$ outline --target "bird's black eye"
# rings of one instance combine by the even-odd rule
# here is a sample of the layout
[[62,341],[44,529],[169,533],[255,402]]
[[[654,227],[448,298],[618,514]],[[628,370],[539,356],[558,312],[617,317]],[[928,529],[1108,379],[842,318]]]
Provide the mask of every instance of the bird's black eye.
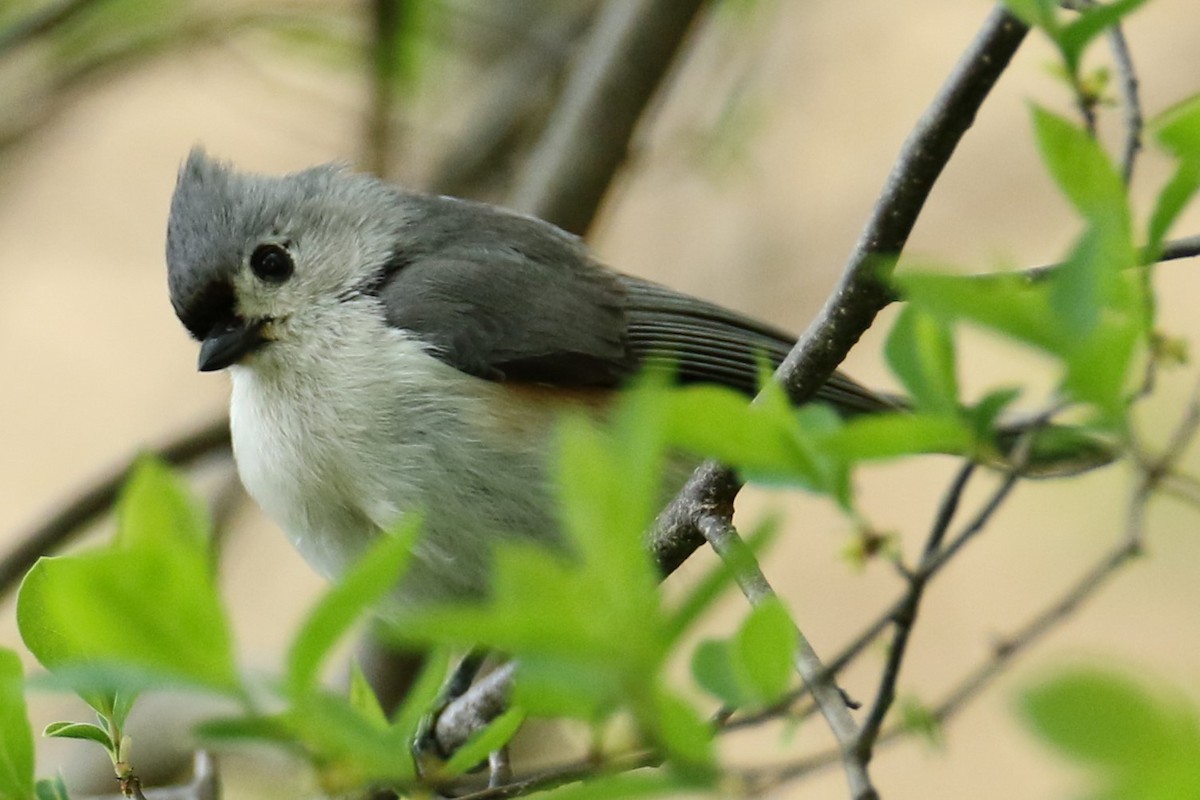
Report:
[[250,257],[250,266],[255,275],[262,280],[269,283],[281,283],[290,278],[294,271],[294,263],[290,254],[284,247],[278,244],[262,244],[255,248]]

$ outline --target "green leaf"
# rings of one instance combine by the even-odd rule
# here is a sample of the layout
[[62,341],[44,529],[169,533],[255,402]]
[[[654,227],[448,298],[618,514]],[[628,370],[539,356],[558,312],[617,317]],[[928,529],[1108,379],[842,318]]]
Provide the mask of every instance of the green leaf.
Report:
[[1040,735],[1068,754],[1080,759],[1101,764],[1134,767],[1153,753],[1171,750],[1179,733],[1178,721],[1141,687],[1121,677],[1097,670],[1079,669],[1063,674],[1027,691],[1022,698],[1021,705],[1026,718]]
[[770,600],[755,606],[731,641],[704,640],[696,649],[692,663],[693,675],[701,686],[730,706],[742,708],[760,708],[775,702],[786,690],[792,674],[792,662],[798,634],[786,610],[778,600]]
[[1078,70],[1084,50],[1096,37],[1142,5],[1147,0],[1115,0],[1111,2],[1082,7],[1074,21],[1061,28],[1053,37],[1061,49],[1068,68],[1073,73]]
[[1148,256],[1144,261],[1151,263],[1157,260],[1167,234],[1179,216],[1189,204],[1200,187],[1200,158],[1180,162],[1172,176],[1157,196],[1148,227]]
[[1179,695],[1160,698],[1141,685],[1117,674],[1092,668],[1079,668],[1067,671],[1026,691],[1019,704],[1024,717],[1037,733],[1067,755],[1086,764],[1094,774],[1095,782],[1104,787],[1093,796],[1125,800],[1170,800],[1200,796],[1200,775],[1195,767],[1200,761],[1200,721],[1195,708]]
[[266,742],[295,747],[296,741],[295,734],[283,716],[238,716],[208,719],[197,724],[194,729],[197,736],[204,740],[223,742]]
[[1057,32],[1059,26],[1056,13],[1058,5],[1054,0],[1004,0],[1004,4],[1013,14],[1032,27],[1037,27],[1052,35]]
[[446,777],[453,777],[464,774],[486,760],[491,753],[499,750],[507,744],[517,732],[525,718],[524,712],[516,707],[511,707],[487,724],[484,728],[473,733],[465,744],[459,747],[443,767],[441,771]]
[[350,668],[349,703],[364,719],[379,729],[384,730],[389,727],[387,717],[380,704],[377,696],[362,670],[358,659],[352,659]]
[[946,321],[915,306],[907,305],[903,310],[893,326],[885,346],[885,355],[891,368],[908,391],[919,410],[949,416],[956,415],[958,408],[958,387],[956,373],[955,348],[952,333]]
[[1156,141],[1179,161],[1176,171],[1158,196],[1149,226],[1150,262],[1156,259],[1163,240],[1172,225],[1200,188],[1200,94],[1190,98],[1165,111],[1149,123],[1148,127]]
[[295,698],[310,690],[317,682],[321,666],[333,647],[349,629],[374,604],[383,599],[403,575],[421,528],[421,519],[410,515],[395,532],[380,537],[357,563],[328,590],[305,619],[289,650],[286,684],[289,696]]
[[714,759],[713,727],[699,716],[696,710],[676,694],[660,688],[656,694],[653,719],[647,721],[647,726],[655,730],[656,737],[676,765],[686,765],[693,769],[699,767],[705,770],[710,769]]
[[963,319],[994,330],[1014,339],[1051,352],[1057,352],[1063,345],[1065,338],[1057,328],[1049,300],[1048,281],[1032,286],[1020,275],[1000,273],[981,276],[966,276],[914,271],[896,275],[894,279],[909,302],[949,320]]
[[844,457],[853,462],[886,459],[919,454],[970,454],[975,440],[971,428],[959,417],[925,415],[914,413],[896,413],[857,417],[851,420],[830,441],[830,446],[837,448]]
[[419,676],[405,696],[400,707],[394,714],[391,729],[394,740],[410,743],[415,741],[423,721],[432,710],[448,671],[450,659],[448,651],[436,650],[427,654]]
[[200,553],[208,553],[211,525],[204,507],[198,503],[175,473],[162,461],[149,455],[138,460],[123,488],[117,506],[117,531],[115,547],[135,551],[153,548],[188,548]]
[[665,770],[657,771],[638,771],[602,777],[558,788],[541,795],[547,800],[623,800],[661,795],[700,792],[713,782],[711,776],[704,776],[706,780],[698,780],[696,776],[680,774]]
[[1061,190],[1084,218],[1098,225],[1121,225],[1128,231],[1129,225],[1125,190],[1121,177],[1100,145],[1084,131],[1063,118],[1035,105],[1032,110],[1036,138],[1045,164]]
[[1176,158],[1182,160],[1200,160],[1200,95],[1195,95],[1164,111],[1148,123],[1148,127],[1156,141]]
[[115,746],[106,730],[94,724],[69,722],[63,722],[49,723],[42,734],[47,737],[96,741],[105,748],[111,754],[115,753]]
[[[70,666],[125,664],[220,690],[235,691],[238,686],[228,626],[203,555],[186,549],[156,549],[149,551],[108,550],[76,556],[40,559],[25,577],[17,600],[17,620],[24,642],[44,666],[51,671]],[[113,692],[88,692],[84,699],[107,716],[131,701],[130,697],[119,703]]]
[[0,648],[0,797],[4,800],[25,800],[34,794],[34,752],[32,732],[28,719],[24,694],[23,673],[21,663],[16,653],[6,648]]
[[733,652],[739,664],[738,671],[760,705],[768,705],[777,700],[787,690],[792,673],[792,661],[798,638],[798,632],[785,607],[777,598],[772,597],[755,606],[743,623],[733,642]]
[[66,786],[61,776],[55,776],[54,778],[38,780],[35,789],[35,794],[36,800],[69,800],[69,798]]
[[[817,434],[827,426],[825,411],[808,412],[822,416],[801,417],[786,404],[763,403],[753,406],[745,396],[731,389],[710,385],[685,386],[670,394],[667,439],[673,445],[703,458],[712,458],[737,469],[749,480],[768,483],[797,484],[814,491],[833,493],[840,487],[838,473],[832,455],[821,449]],[[818,426],[818,430],[807,428],[806,419]]]
[[619,706],[623,699],[637,692],[638,684],[649,684],[653,679],[653,673],[635,678],[627,678],[624,670],[600,663],[595,658],[579,659],[540,655],[522,656],[518,664],[518,674],[513,690],[513,702],[526,710],[529,715],[548,718],[566,717],[594,723],[603,720]]
[[907,696],[902,698],[898,704],[902,724],[905,729],[913,732],[930,743],[936,745],[943,744],[944,736],[941,724],[929,707],[915,697]]
[[751,704],[751,699],[744,694],[744,686],[738,674],[730,643],[726,641],[709,639],[700,642],[693,654],[691,665],[693,677],[700,686],[730,707],[743,707]]
[[332,795],[371,783],[406,783],[415,779],[416,769],[408,742],[398,742],[392,731],[381,731],[352,708],[346,700],[319,690],[314,690],[296,699],[286,718],[288,726],[295,732],[297,741],[309,752],[322,777],[322,784]]

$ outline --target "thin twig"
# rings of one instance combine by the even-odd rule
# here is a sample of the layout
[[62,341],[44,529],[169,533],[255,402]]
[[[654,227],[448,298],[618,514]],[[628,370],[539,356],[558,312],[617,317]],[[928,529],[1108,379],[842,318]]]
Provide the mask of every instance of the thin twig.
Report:
[[661,760],[655,753],[639,752],[607,760],[604,764],[598,764],[591,760],[585,760],[543,771],[515,782],[458,796],[457,800],[505,800],[526,795],[582,780],[639,769],[660,766]]
[[[814,699],[843,752],[843,764],[852,797],[856,800],[874,800],[879,797],[869,778],[866,759],[861,758],[856,745],[860,738],[860,728],[851,715],[844,696],[801,631],[797,628],[798,641],[794,657],[795,668],[809,688]],[[735,579],[750,603],[756,606],[776,596],[758,565],[756,560],[727,518],[720,516],[709,516],[700,521],[700,525],[707,542],[726,563],[736,564]]]
[[[1107,33],[1110,49],[1118,75],[1124,113],[1125,137],[1121,162],[1121,173],[1123,181],[1126,185],[1130,183],[1137,154],[1141,148],[1141,138],[1143,123],[1137,76],[1129,48],[1120,23],[1116,22],[1109,27]],[[1078,102],[1083,109],[1089,132],[1094,136],[1096,123],[1094,111],[1095,100],[1085,97],[1081,87],[1075,86]],[[1080,11],[1097,6],[1096,0],[1059,0],[1064,8]]]
[[[1159,263],[1200,256],[1200,234],[1173,240],[1164,243],[1161,248],[1161,252],[1156,256],[1148,250],[1142,250],[1141,257],[1143,261],[1150,258],[1155,258],[1155,263]],[[1027,268],[1014,273],[981,273],[975,277],[982,279],[994,278],[1001,274],[1018,274],[1029,284],[1033,285],[1047,280],[1055,273],[1065,266],[1061,263],[1051,264]]]
[[[894,701],[895,689],[920,604],[931,573],[919,568],[908,576],[909,588],[901,612],[892,618],[895,626],[887,661],[881,675],[875,701],[864,723],[856,745],[859,758],[868,763],[883,721]],[[959,471],[946,493],[924,547],[921,564],[929,564],[940,550],[945,536],[959,507],[963,495],[976,466],[968,461]]]
[[1110,48],[1118,74],[1125,129],[1125,136],[1120,164],[1122,179],[1126,185],[1131,183],[1137,156],[1142,149],[1142,134],[1144,122],[1140,99],[1138,78],[1132,62],[1132,57],[1122,27],[1118,24],[1112,27],[1108,34]]
[[[930,710],[930,716],[943,726],[980,694],[1020,655],[1073,615],[1087,601],[1096,595],[1124,566],[1144,552],[1146,509],[1155,491],[1175,474],[1172,470],[1200,429],[1200,382],[1198,380],[1183,416],[1158,458],[1144,462],[1138,482],[1132,493],[1122,537],[1057,598],[1037,613],[994,648],[990,657],[968,673]],[[839,750],[829,750],[787,765],[757,769],[749,773],[764,786],[772,786],[807,775],[819,769],[831,766],[843,758]],[[876,740],[876,746],[898,740],[912,733],[908,727],[897,724],[883,731]]]

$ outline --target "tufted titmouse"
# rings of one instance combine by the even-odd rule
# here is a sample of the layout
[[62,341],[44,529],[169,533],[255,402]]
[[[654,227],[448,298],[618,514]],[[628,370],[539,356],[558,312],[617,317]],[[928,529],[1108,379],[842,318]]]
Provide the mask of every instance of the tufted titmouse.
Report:
[[[680,381],[715,383],[754,393],[760,356],[777,364],[792,346],[793,336],[739,314],[595,263],[580,240],[543,221],[475,202],[411,192],[334,165],[277,177],[239,172],[195,149],[182,167],[171,205],[166,248],[171,302],[180,320],[200,343],[200,370],[231,369],[231,428],[238,470],[247,490],[318,570],[334,576],[374,537],[414,509],[426,513],[425,532],[399,594],[402,603],[457,598],[479,593],[487,584],[490,542],[516,535],[551,542],[558,538],[547,474],[547,455],[555,421],[566,408],[603,409],[617,388],[644,365],[668,359]],[[892,402],[835,373],[819,396],[848,414],[894,408]]]

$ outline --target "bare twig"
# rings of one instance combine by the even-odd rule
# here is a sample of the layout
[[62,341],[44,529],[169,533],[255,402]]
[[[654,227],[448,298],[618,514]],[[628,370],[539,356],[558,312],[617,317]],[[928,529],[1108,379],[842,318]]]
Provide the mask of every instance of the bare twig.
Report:
[[1122,28],[1119,24],[1113,26],[1108,33],[1110,48],[1118,73],[1125,128],[1125,136],[1120,164],[1122,179],[1128,185],[1131,181],[1137,156],[1142,147],[1143,117],[1139,92],[1137,75],[1132,62],[1132,57]]
[[[113,469],[53,513],[48,519],[25,534],[15,537],[18,546],[0,561],[0,597],[9,592],[40,556],[55,550],[88,525],[95,521],[111,508],[130,469],[131,461]],[[228,420],[223,418],[184,434],[162,446],[147,451],[176,466],[190,465],[212,454],[228,452],[230,446]]]
[[[1130,183],[1136,157],[1141,148],[1141,137],[1143,121],[1136,73],[1122,27],[1119,22],[1110,26],[1107,32],[1110,49],[1118,74],[1124,114],[1125,136],[1121,162],[1121,174],[1125,185]],[[1081,86],[1075,85],[1077,100],[1083,112],[1088,131],[1094,136],[1096,125],[1094,109],[1097,99],[1088,97]],[[1099,5],[1095,0],[1059,0],[1063,7],[1079,11]]]
[[[1142,259],[1156,258],[1156,263],[1189,258],[1200,256],[1200,235],[1195,235],[1165,242],[1157,256],[1147,250],[1141,253]],[[1030,284],[1036,284],[1049,279],[1051,275],[1063,267],[1062,263],[1058,263],[1023,269],[1015,274],[1022,276],[1024,280]],[[998,273],[983,273],[977,276],[981,279],[994,278]]]
[[607,0],[566,85],[562,102],[551,117],[545,134],[529,160],[523,182],[511,199],[513,207],[554,223],[568,231],[581,234],[587,230],[602,199],[628,151],[632,131],[661,84],[690,27],[705,4],[702,0],[675,0],[665,3],[654,0]]
[[[857,748],[860,737],[859,726],[851,715],[845,697],[803,634],[797,628],[798,642],[794,658],[796,668],[808,687],[843,752],[843,763],[852,796],[856,800],[873,800],[879,796],[871,783],[867,769],[867,759],[861,758]],[[707,516],[699,522],[708,543],[725,562],[736,564],[735,580],[753,606],[776,596],[752,555],[727,518],[723,516]]]
[[[909,588],[900,613],[893,617],[895,628],[891,645],[874,702],[864,723],[856,745],[859,758],[866,762],[870,760],[873,748],[884,719],[894,700],[896,686],[918,610],[931,573],[920,568],[908,576]],[[960,470],[948,490],[933,524],[922,555],[922,565],[929,564],[942,547],[942,543],[960,503],[964,492],[975,469],[975,465],[969,461]]]
[[[930,711],[931,718],[943,726],[979,695],[1020,655],[1075,613],[1087,601],[1096,595],[1127,564],[1144,551],[1146,509],[1155,492],[1175,474],[1172,470],[1200,429],[1200,382],[1197,382],[1184,414],[1161,454],[1140,464],[1140,477],[1132,493],[1122,537],[1058,597],[995,647],[990,657],[963,677]],[[838,750],[830,750],[783,766],[757,769],[748,773],[762,785],[771,786],[801,777],[838,762],[843,756]],[[899,740],[912,732],[904,725],[892,725],[877,737],[877,745]]]
[[620,773],[659,765],[662,761],[656,754],[645,752],[638,752],[611,759],[600,765],[589,759],[547,770],[511,783],[458,796],[457,800],[506,800],[512,798],[603,775]]

